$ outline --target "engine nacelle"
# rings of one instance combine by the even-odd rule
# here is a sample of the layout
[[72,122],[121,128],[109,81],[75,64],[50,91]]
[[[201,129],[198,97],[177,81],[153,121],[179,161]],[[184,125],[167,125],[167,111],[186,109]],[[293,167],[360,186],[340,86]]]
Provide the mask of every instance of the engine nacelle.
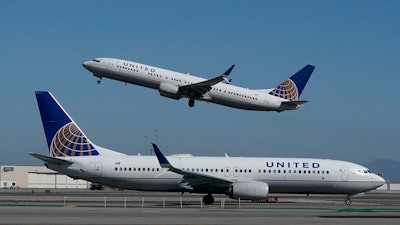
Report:
[[175,85],[168,83],[161,83],[159,87],[159,91],[160,95],[166,97],[174,99],[179,99],[181,98],[178,94],[179,87]]
[[266,199],[268,195],[269,191],[269,187],[267,183],[255,181],[250,181],[248,182],[237,182],[232,184],[229,189],[228,194],[231,198],[235,199],[248,200],[255,200]]

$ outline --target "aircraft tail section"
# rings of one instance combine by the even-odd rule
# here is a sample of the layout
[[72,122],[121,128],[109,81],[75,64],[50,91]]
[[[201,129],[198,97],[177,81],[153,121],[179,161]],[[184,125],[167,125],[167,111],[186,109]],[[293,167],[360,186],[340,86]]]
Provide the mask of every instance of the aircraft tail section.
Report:
[[46,91],[36,91],[35,93],[45,133],[50,154],[51,157],[76,156],[90,156],[99,155],[99,153],[91,142],[53,96],[52,94]]
[[292,101],[297,101],[299,98],[311,75],[315,68],[315,66],[309,65],[307,65],[278,86],[273,89],[268,94]]

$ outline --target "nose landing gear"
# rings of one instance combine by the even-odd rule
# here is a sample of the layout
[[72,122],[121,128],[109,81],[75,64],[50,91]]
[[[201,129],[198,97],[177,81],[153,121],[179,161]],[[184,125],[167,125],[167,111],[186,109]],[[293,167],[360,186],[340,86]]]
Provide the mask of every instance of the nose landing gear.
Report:
[[100,77],[97,81],[97,84],[100,85],[101,83],[101,79]]
[[349,206],[350,204],[351,206],[352,201],[349,196],[345,199],[345,204]]

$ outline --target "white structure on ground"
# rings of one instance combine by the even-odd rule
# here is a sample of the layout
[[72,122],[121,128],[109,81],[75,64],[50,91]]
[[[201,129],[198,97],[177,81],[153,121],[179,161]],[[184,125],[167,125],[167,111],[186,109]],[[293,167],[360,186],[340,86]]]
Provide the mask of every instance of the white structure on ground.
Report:
[[90,182],[82,180],[73,179],[65,175],[60,174],[43,166],[0,166],[0,188],[64,188],[85,189],[90,187]]

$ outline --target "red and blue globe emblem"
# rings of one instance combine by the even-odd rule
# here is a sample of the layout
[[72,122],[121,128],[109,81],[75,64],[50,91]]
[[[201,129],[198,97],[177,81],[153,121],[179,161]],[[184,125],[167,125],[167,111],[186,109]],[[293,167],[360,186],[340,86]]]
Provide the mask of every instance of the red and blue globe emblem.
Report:
[[59,129],[56,134],[55,134],[51,143],[50,150],[50,155],[54,157],[71,156],[81,156],[94,155],[98,155],[98,153],[90,143],[84,134],[80,130],[74,122],[70,122]]
[[269,94],[291,101],[297,101],[298,99],[298,91],[296,85],[291,79],[288,79],[285,81],[277,87],[272,90]]

